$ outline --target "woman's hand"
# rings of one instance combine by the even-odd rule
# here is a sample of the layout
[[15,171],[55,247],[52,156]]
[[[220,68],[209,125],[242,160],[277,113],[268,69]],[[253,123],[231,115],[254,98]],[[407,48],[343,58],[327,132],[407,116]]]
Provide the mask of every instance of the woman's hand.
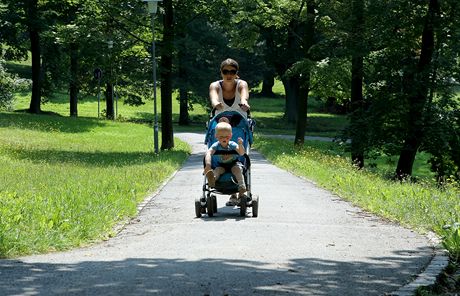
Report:
[[239,104],[240,108],[244,111],[247,112],[250,108],[250,106],[245,102],[243,102]]
[[222,110],[224,107],[222,102],[219,103],[214,106],[214,108],[217,110]]

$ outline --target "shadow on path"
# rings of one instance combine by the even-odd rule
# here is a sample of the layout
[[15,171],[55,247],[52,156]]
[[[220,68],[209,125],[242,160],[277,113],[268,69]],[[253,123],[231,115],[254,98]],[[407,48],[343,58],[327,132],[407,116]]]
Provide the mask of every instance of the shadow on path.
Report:
[[[420,258],[411,256],[413,251],[400,250],[391,258],[369,258],[368,262],[355,262],[323,260],[316,258],[302,258],[290,260],[287,266],[275,266],[262,262],[252,261],[248,259],[235,260],[221,259],[205,259],[194,261],[179,259],[145,258],[131,258],[120,261],[88,261],[77,263],[27,263],[16,260],[8,260],[0,261],[0,295],[61,295],[148,295],[152,294],[169,295],[267,295],[276,294],[303,295],[381,295],[399,288],[393,283],[398,283],[398,278],[402,274],[390,272],[397,266],[405,270],[411,270],[410,266]],[[379,263],[380,260],[392,262],[391,266]]]

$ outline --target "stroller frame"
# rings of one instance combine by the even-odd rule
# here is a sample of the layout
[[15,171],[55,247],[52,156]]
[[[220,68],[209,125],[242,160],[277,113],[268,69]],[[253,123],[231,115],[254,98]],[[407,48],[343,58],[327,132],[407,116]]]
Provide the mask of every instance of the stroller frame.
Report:
[[[253,127],[255,124],[251,118],[247,119],[236,111],[226,111],[211,117],[207,124],[207,131],[205,139],[205,143],[209,148],[216,140],[214,136],[215,130],[215,126],[220,118],[229,116],[233,119],[235,115],[236,120],[231,121],[233,135],[232,140],[236,142],[237,137],[242,137],[247,152],[243,155],[238,158],[243,164],[243,175],[246,187],[246,193],[239,198],[238,206],[240,210],[240,216],[246,216],[247,208],[252,207],[252,217],[258,217],[258,211],[259,199],[257,195],[252,194],[251,177],[251,162],[248,154],[252,139]],[[206,176],[204,176],[202,191],[202,196],[195,198],[195,213],[197,218],[201,218],[202,214],[206,214],[212,218],[217,211],[217,195],[227,195],[238,194],[238,186],[234,180],[233,176],[230,172],[226,172],[216,181],[216,185],[213,189],[208,184]],[[212,167],[215,168],[218,164],[213,160]],[[203,157],[203,167],[205,166]]]

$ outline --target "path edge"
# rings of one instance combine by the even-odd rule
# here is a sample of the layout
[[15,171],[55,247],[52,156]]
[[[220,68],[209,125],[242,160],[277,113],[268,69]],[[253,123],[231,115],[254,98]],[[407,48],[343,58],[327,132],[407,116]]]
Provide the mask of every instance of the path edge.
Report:
[[434,248],[434,252],[433,256],[430,261],[422,272],[416,275],[415,275],[414,279],[393,292],[384,295],[391,296],[411,296],[415,295],[416,291],[419,287],[425,286],[429,286],[435,284],[437,278],[447,266],[449,263],[449,256],[447,250],[442,247],[440,240],[435,233],[429,232],[426,236]]
[[[416,291],[419,287],[432,285],[436,283],[437,278],[441,273],[449,264],[449,258],[448,251],[442,247],[440,238],[433,232],[429,231],[425,236],[428,240],[433,250],[433,255],[429,263],[425,267],[421,273],[414,275],[414,279],[396,290],[392,292],[383,294],[386,296],[414,296]],[[315,186],[324,190],[330,191],[320,186],[314,181],[289,171],[291,174],[313,184]],[[341,200],[345,202],[350,202],[334,193],[332,194],[336,196]],[[361,210],[364,210],[355,204],[349,203]],[[372,213],[375,216],[381,218],[380,216]],[[274,165],[270,160],[266,159],[268,161]],[[402,227],[404,226],[397,223]]]
[[[139,216],[145,208],[163,189],[174,177],[182,168],[184,166],[182,165],[177,169],[166,179],[157,187],[155,191],[149,194],[147,194],[143,201],[137,204],[136,208],[137,210],[136,214],[134,216],[127,219],[121,222],[114,226],[113,230],[114,234],[113,237],[117,236],[122,232],[124,228],[131,224],[131,221],[138,219]],[[187,159],[184,162],[188,161],[191,155],[189,155]]]

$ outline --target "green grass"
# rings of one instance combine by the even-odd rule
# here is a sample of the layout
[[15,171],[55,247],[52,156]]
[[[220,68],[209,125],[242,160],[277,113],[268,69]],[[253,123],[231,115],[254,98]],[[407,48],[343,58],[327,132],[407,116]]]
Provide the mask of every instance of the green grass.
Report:
[[[364,209],[422,232],[432,230],[442,237],[448,237],[451,231],[442,227],[445,225],[460,222],[460,191],[458,187],[450,186],[439,188],[426,183],[400,183],[385,179],[382,175],[367,171],[359,171],[350,165],[350,160],[342,154],[336,144],[330,143],[307,141],[302,150],[295,149],[293,143],[282,140],[257,137],[254,147],[260,151],[276,165],[304,177],[311,179],[320,186],[329,190]],[[453,256],[460,256],[460,238],[445,246]]]
[[6,70],[7,68],[8,72],[14,73],[20,77],[20,78],[31,79],[32,79],[31,68],[31,55],[29,52],[28,59],[24,61],[9,61],[5,62]]
[[[396,168],[399,156],[394,156],[382,154],[378,157],[373,159],[369,159],[365,160],[365,164],[368,169],[382,175],[389,177],[393,176]],[[435,173],[430,170],[430,166],[429,161],[431,154],[422,151],[417,153],[414,161],[412,178],[416,179],[420,179],[429,182],[436,183]]]
[[43,115],[37,116],[18,113],[0,113],[0,215],[0,257],[11,257],[19,255],[67,249],[111,236],[115,225],[136,214],[136,205],[153,191],[182,164],[189,152],[189,148],[181,142],[176,141],[176,148],[171,151],[164,151],[157,155],[152,152],[152,132],[150,127],[138,124],[114,122],[83,118],[73,118]]
[[[284,112],[285,102],[284,98],[261,98],[258,97],[249,99],[252,111],[252,116],[257,120],[257,131],[262,133],[285,134],[295,135],[295,124],[290,124],[283,118]],[[338,136],[348,123],[347,117],[343,115],[328,114],[316,112],[309,112],[307,118],[307,130],[306,135],[313,136],[318,136],[333,137]],[[317,102],[312,99],[311,104],[317,104]]]
[[[154,109],[153,100],[146,100],[144,105],[138,106],[131,106],[123,103],[122,99],[118,99],[117,117],[118,121],[152,122],[154,117]],[[69,94],[64,92],[57,92],[48,102],[42,103],[41,108],[43,112],[52,112],[66,117],[70,115],[69,98]],[[93,118],[98,118],[98,103],[97,94],[94,96],[81,94],[79,98],[78,107],[78,117]],[[199,105],[195,105],[189,115],[196,121],[191,125],[199,125],[199,129],[203,130],[208,116],[205,109]],[[30,92],[15,93],[15,101],[14,110],[25,110],[29,108],[30,100]],[[176,98],[177,94],[173,94],[173,122],[178,122],[179,114],[179,104]],[[158,89],[157,98],[157,108],[159,121],[161,119],[161,94]],[[100,112],[100,118],[103,119],[102,113],[106,107],[103,93],[101,91]],[[185,127],[186,130],[191,127]]]
[[[285,105],[284,94],[284,88],[281,81],[275,80],[273,91],[278,97],[274,98],[252,97],[250,101],[252,116],[257,120],[257,131],[261,133],[272,134],[282,134],[295,135],[296,128],[294,124],[287,123],[283,117]],[[308,104],[307,127],[307,135],[312,136],[337,137],[348,124],[348,120],[346,116],[340,115],[321,113],[322,103],[315,99],[314,97],[310,97]],[[260,91],[262,84],[252,90],[256,93]]]
[[[286,134],[295,134],[295,125],[287,123],[283,118],[285,102],[283,97],[284,93],[281,82],[276,81],[273,91],[281,97],[275,98],[268,98],[250,97],[250,104],[253,111],[252,116],[257,120],[257,130],[263,133]],[[347,126],[348,122],[347,116],[321,113],[317,111],[319,109],[318,102],[312,98],[309,103],[309,110],[307,126],[307,135],[333,137],[337,136]],[[147,100],[145,104],[140,106],[131,106],[123,104],[123,99],[118,100],[118,119],[123,120],[130,120],[153,121],[153,100]],[[64,116],[68,116],[70,112],[69,101],[69,95],[65,92],[55,93],[50,100],[42,105],[42,111],[50,111]],[[98,114],[98,106],[97,93],[89,95],[80,94],[78,106],[78,116],[83,117],[96,118]],[[175,126],[179,130],[193,130],[198,131],[203,129],[208,116],[206,109],[196,103],[189,112],[193,122],[190,127],[183,127]],[[24,110],[29,108],[30,98],[30,92],[17,93],[14,109],[19,110]],[[178,123],[179,113],[179,103],[177,99],[177,93],[173,93],[173,121]],[[158,117],[161,118],[161,94],[158,89],[157,98]],[[105,110],[104,94],[101,92],[100,110]]]

